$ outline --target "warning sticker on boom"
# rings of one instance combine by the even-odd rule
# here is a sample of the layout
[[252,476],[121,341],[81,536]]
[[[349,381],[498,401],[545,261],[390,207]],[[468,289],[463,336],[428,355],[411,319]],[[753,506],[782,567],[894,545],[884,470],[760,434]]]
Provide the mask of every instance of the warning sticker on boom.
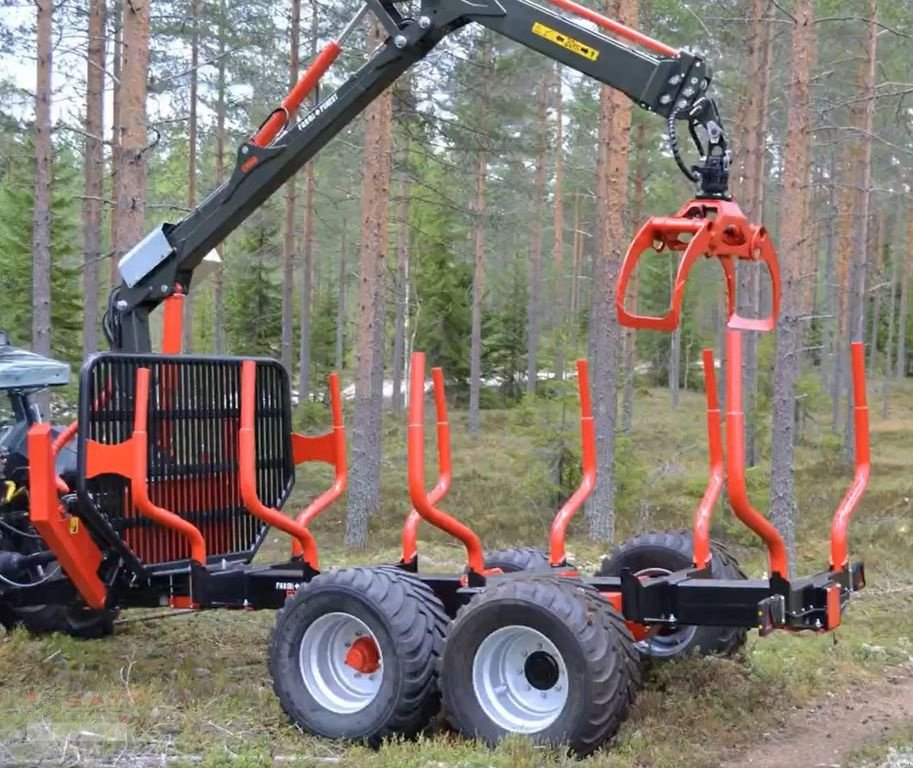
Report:
[[596,61],[600,53],[593,48],[584,44],[577,40],[566,35],[539,22],[534,22],[532,29],[533,33],[591,61]]

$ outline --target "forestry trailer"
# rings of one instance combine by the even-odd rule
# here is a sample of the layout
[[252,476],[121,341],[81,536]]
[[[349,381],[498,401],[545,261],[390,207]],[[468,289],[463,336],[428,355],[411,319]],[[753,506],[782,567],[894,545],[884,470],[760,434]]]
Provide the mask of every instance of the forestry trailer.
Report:
[[[322,736],[378,743],[387,736],[417,734],[443,706],[456,728],[492,743],[512,732],[588,754],[613,736],[625,718],[640,681],[639,655],[669,658],[691,652],[732,653],[750,630],[829,631],[838,626],[851,593],[864,585],[862,565],[848,559],[847,527],[868,480],[868,436],[861,346],[853,349],[858,471],[834,517],[828,567],[807,578],[791,578],[779,532],[749,502],[745,484],[741,384],[741,333],[773,329],[781,293],[775,252],[765,229],[746,220],[728,192],[730,150],[711,87],[711,69],[700,56],[670,47],[570,0],[423,0],[410,17],[400,1],[368,0],[338,37],[326,45],[279,107],[239,149],[233,175],[181,221],[156,228],[119,261],[121,283],[111,294],[103,326],[112,351],[89,357],[80,370],[78,420],[58,435],[36,418],[26,396],[37,387],[59,383],[60,371],[49,364],[19,383],[5,375],[0,349],[0,388],[12,393],[18,418],[0,447],[5,451],[0,519],[0,621],[87,635],[107,634],[117,610],[128,607],[279,609],[269,651],[269,667],[281,705],[295,724]],[[524,548],[485,556],[473,531],[437,507],[450,485],[450,458],[440,373],[436,373],[440,475],[433,492],[424,488],[424,357],[412,360],[408,436],[409,492],[414,509],[405,527],[403,557],[398,564],[321,571],[309,522],[342,494],[346,479],[346,449],[338,382],[331,376],[332,431],[318,437],[293,434],[288,373],[274,360],[180,354],[182,302],[211,251],[389,85],[451,33],[471,23],[488,28],[622,92],[666,121],[673,159],[695,188],[695,197],[674,216],[653,218],[638,233],[622,265],[617,288],[617,316],[624,326],[671,331],[678,326],[687,273],[699,257],[719,260],[728,291],[726,455],[724,462],[712,353],[705,354],[710,478],[690,531],[644,535],[622,545],[594,578],[581,575],[565,557],[564,530],[596,482],[595,444],[585,365],[579,367],[584,470],[580,487],[555,518],[548,554]],[[709,538],[711,513],[725,484],[730,506],[767,546],[769,565],[766,577],[749,581],[729,554]],[[679,261],[669,311],[657,317],[637,315],[624,306],[627,285],[642,253],[669,250]],[[292,124],[289,120],[341,52],[342,44],[370,10],[388,34],[357,71]],[[467,567],[459,574],[419,572],[414,527],[423,518],[456,537],[467,547]],[[736,314],[736,263],[762,261],[770,275],[772,310],[767,318],[745,318]],[[296,464],[321,461],[335,468],[334,484],[294,518],[281,511],[294,486]],[[251,563],[270,525],[291,535],[291,556],[275,566]],[[148,316],[164,304],[163,352],[152,352]],[[693,165],[683,159],[678,140],[679,123],[685,125],[698,155]],[[70,448],[76,464],[64,470],[59,456]]]

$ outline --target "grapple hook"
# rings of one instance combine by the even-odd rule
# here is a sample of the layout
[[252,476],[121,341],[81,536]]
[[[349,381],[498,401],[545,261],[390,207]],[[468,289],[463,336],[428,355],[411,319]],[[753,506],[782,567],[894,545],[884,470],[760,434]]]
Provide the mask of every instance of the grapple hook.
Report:
[[[728,327],[737,330],[769,331],[774,327],[780,300],[780,280],[775,251],[765,228],[749,223],[736,203],[722,200],[691,200],[673,217],[653,217],[641,228],[628,250],[621,267],[617,288],[616,301],[618,320],[623,326],[672,332],[679,324],[686,280],[694,263],[699,257],[718,258],[724,273],[728,302]],[[628,311],[625,305],[628,284],[640,258],[648,250],[682,252],[673,286],[669,310],[661,315],[643,315]],[[770,275],[772,304],[770,316],[761,318],[745,318],[737,313],[735,267],[736,260],[764,262]]]

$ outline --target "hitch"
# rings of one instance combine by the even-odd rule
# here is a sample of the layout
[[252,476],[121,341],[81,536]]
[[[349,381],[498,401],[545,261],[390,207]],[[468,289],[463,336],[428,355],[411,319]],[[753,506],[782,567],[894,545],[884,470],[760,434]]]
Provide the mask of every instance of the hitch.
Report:
[[[622,326],[671,332],[679,326],[686,281],[694,262],[700,257],[718,259],[724,272],[728,298],[728,327],[733,330],[771,331],[775,326],[780,300],[780,277],[775,250],[766,230],[762,226],[750,224],[738,205],[732,201],[696,199],[688,202],[674,217],[652,217],[640,230],[625,255],[617,285],[616,304],[618,320]],[[625,300],[628,284],[641,256],[651,249],[657,252],[669,251],[682,254],[677,270],[668,311],[658,316],[636,314],[627,310]],[[771,312],[767,317],[747,318],[737,314],[735,268],[737,260],[761,262],[766,265],[771,285]]]

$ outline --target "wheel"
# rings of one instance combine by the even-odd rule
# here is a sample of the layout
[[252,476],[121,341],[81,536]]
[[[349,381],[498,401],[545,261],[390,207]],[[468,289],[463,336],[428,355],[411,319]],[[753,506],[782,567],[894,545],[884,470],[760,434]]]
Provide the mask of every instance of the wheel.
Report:
[[416,575],[393,568],[352,568],[322,573],[296,591],[277,616],[270,644],[269,669],[280,704],[295,725],[322,737],[365,741],[375,747],[386,737],[396,734],[412,736],[425,727],[440,707],[437,668],[449,619],[439,599]]
[[41,605],[27,608],[4,607],[0,612],[0,623],[9,630],[20,624],[31,634],[38,636],[58,632],[82,639],[95,639],[111,635],[114,631],[114,623],[119,611],[113,610],[95,610],[75,606],[53,605]]
[[466,735],[493,744],[508,734],[524,734],[540,744],[566,745],[579,755],[587,755],[615,734],[626,717],[640,682],[640,669],[633,641],[620,616],[596,591],[573,579],[551,576],[533,576],[506,580],[487,588],[459,611],[444,646],[441,679],[445,710],[452,724]]
[[[639,535],[621,544],[610,557],[605,557],[596,576],[620,576],[624,569],[630,569],[636,576],[654,577],[693,567],[693,537],[690,531],[674,531]],[[660,660],[680,658],[694,652],[704,655],[733,655],[745,644],[747,633],[745,628],[709,626],[680,625],[674,628],[665,629],[635,644],[643,657]],[[713,542],[711,548],[711,574],[714,579],[746,579],[745,574],[740,569],[737,562],[720,543]]]
[[548,555],[541,550],[534,548],[511,548],[491,551],[484,554],[484,564],[486,568],[498,568],[505,573],[510,573],[523,571],[548,570],[550,563]]

